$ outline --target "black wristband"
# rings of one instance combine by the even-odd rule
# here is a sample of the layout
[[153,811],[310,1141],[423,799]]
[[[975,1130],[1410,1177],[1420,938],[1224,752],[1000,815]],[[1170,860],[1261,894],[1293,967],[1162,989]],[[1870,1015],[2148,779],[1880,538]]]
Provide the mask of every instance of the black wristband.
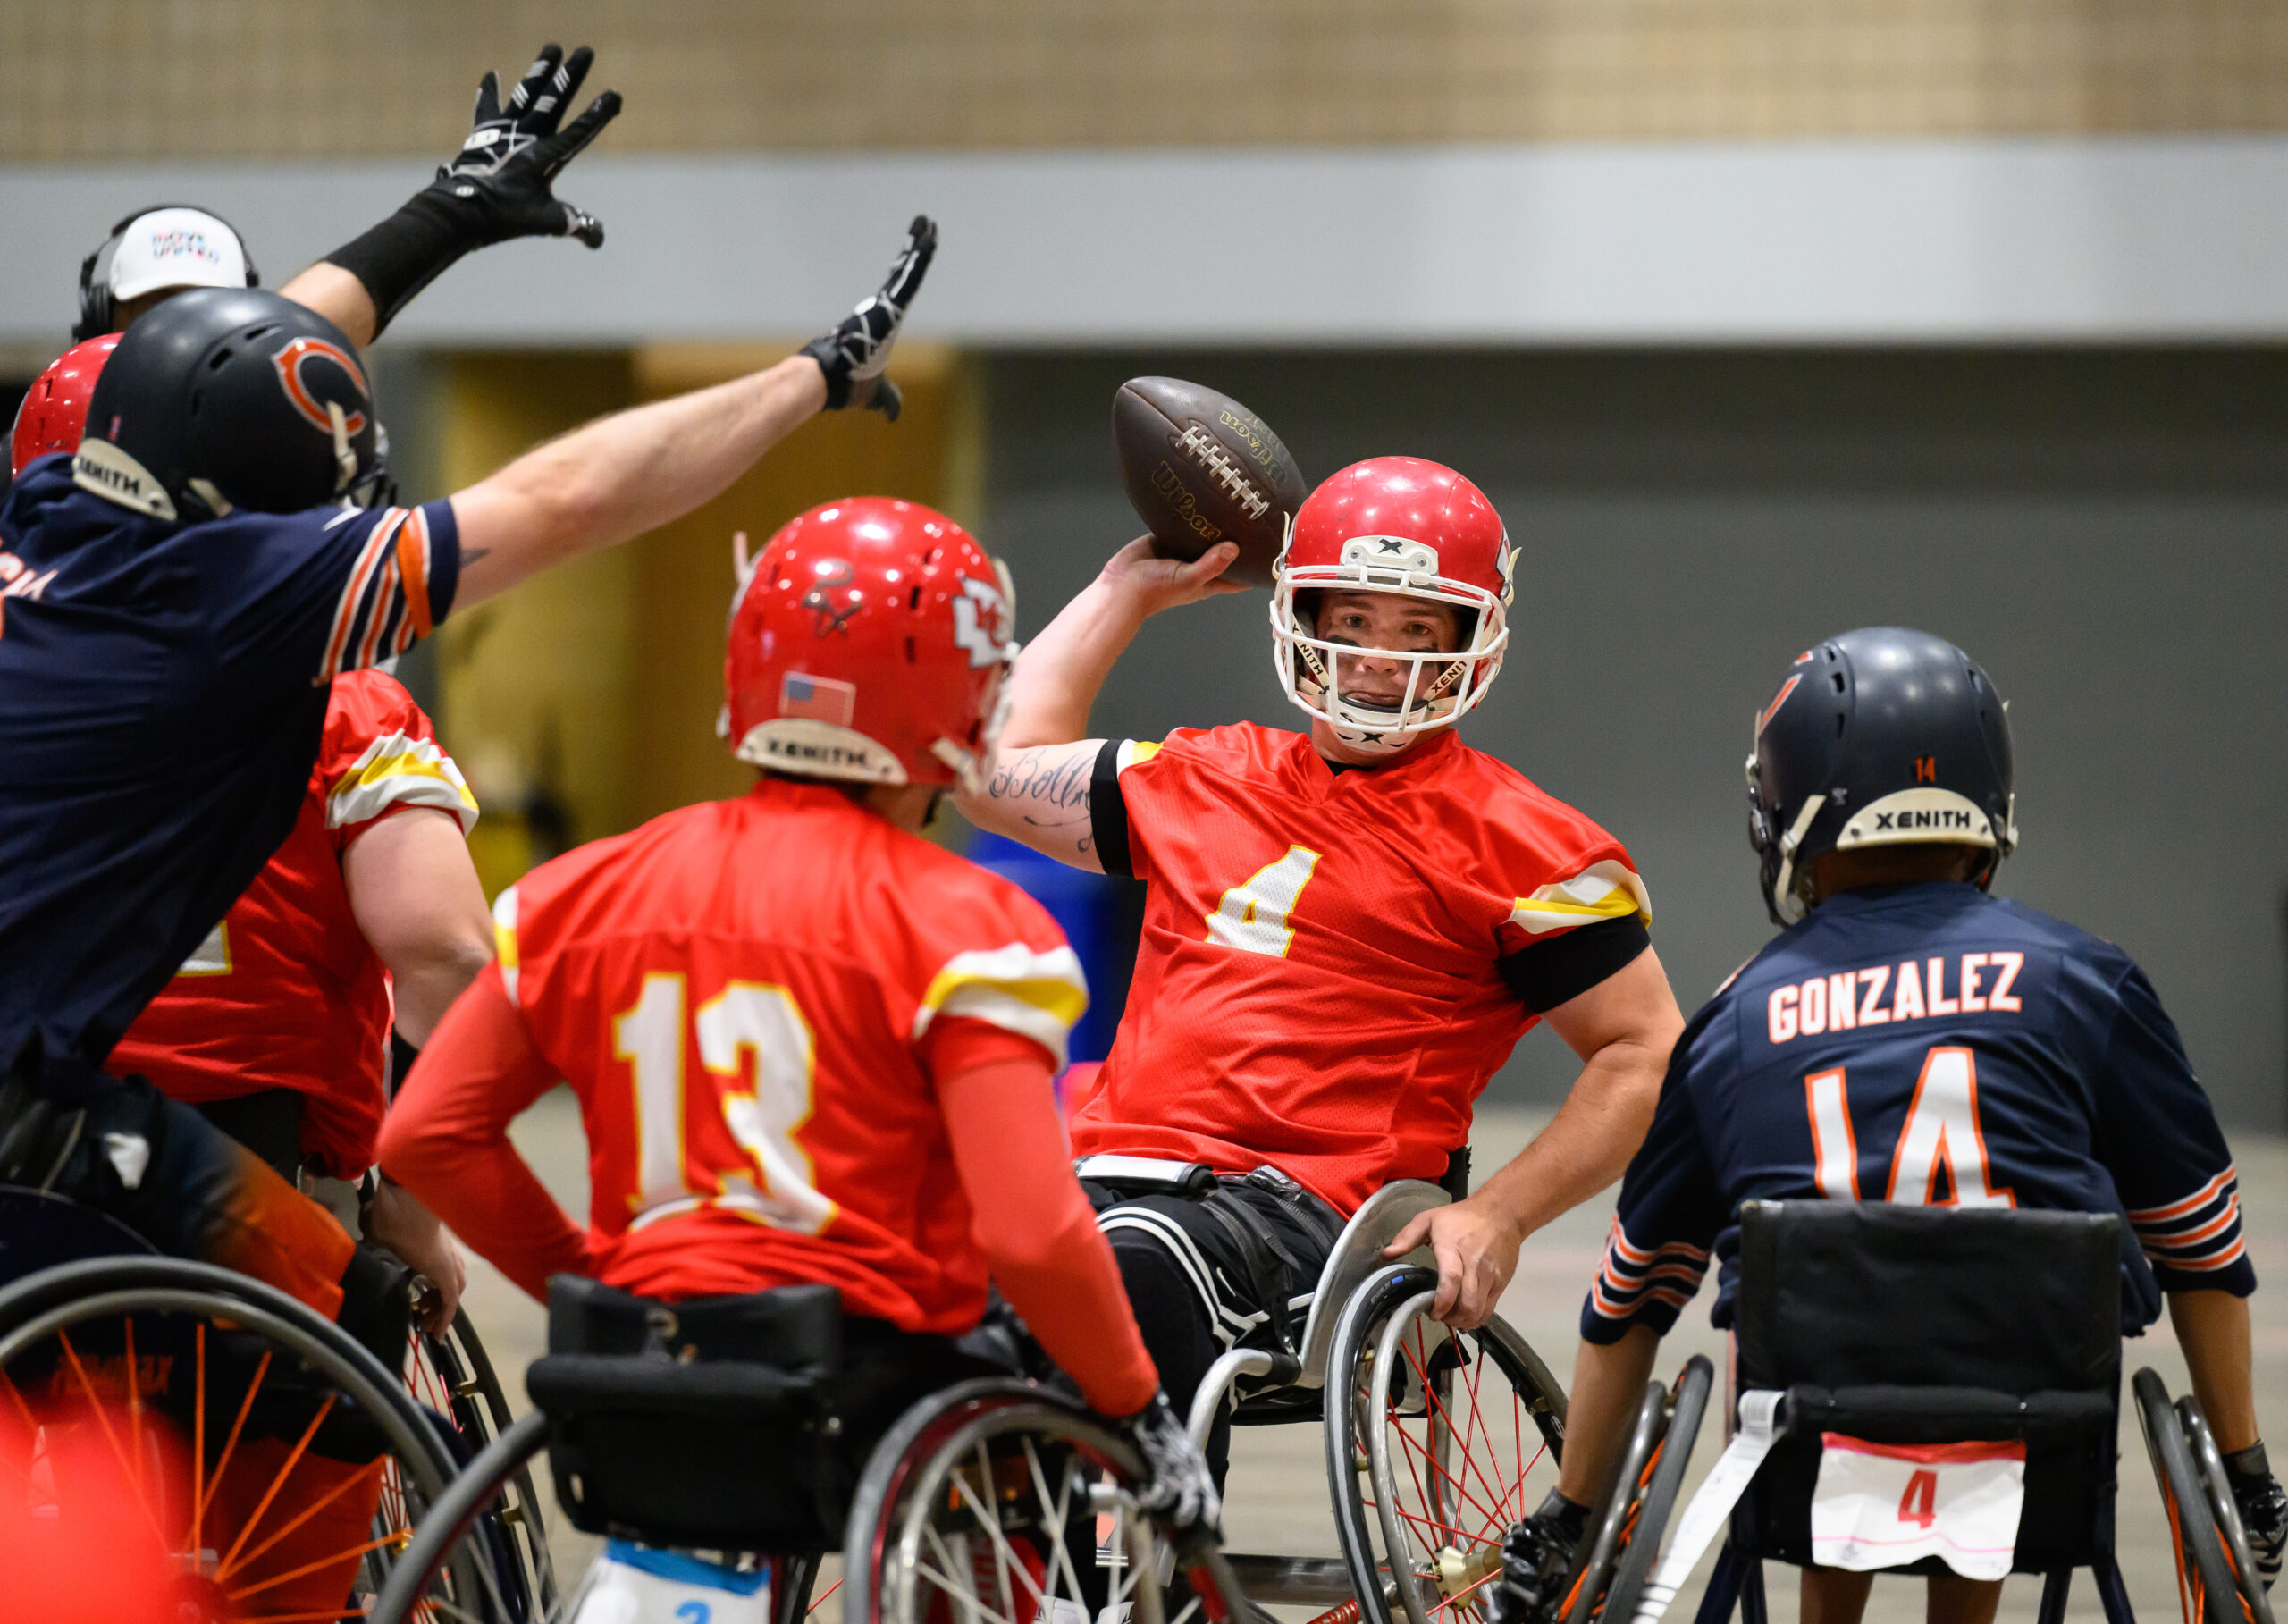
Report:
[[376,310],[374,335],[377,339],[391,319],[430,282],[482,241],[467,217],[429,189],[416,194],[391,215],[324,257],[324,261],[356,275],[373,300]]

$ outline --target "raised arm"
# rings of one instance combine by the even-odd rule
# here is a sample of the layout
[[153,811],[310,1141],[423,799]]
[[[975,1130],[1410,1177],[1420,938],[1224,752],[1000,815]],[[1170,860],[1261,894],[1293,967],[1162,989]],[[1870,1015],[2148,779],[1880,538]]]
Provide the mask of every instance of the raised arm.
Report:
[[896,417],[896,391],[882,373],[902,319],[935,251],[936,227],[918,215],[887,282],[832,332],[772,367],[715,386],[606,417],[538,448],[451,499],[462,550],[457,609],[481,602],[543,568],[588,551],[621,543],[681,517],[720,493],[776,443],[820,409],[862,405]]
[[1156,557],[1148,536],[1131,543],[1025,647],[1009,679],[1009,713],[999,737],[995,766],[981,794],[956,795],[956,805],[973,824],[1015,839],[1071,865],[1100,872],[1103,865],[1094,848],[1089,781],[1102,740],[1086,738],[1089,711],[1113,666],[1147,618],[1164,610],[1244,587],[1216,579],[1237,555],[1237,546],[1223,543],[1190,564]]
[[546,45],[503,104],[495,74],[487,72],[478,86],[472,131],[458,153],[437,172],[436,179],[386,219],[297,276],[280,291],[330,319],[361,347],[371,342],[411,298],[468,251],[522,236],[572,236],[593,248],[603,241],[603,229],[595,217],[554,198],[551,182],[620,110],[618,92],[605,91],[567,127],[562,121],[588,70],[593,53],[583,46],[566,57],[559,46]]

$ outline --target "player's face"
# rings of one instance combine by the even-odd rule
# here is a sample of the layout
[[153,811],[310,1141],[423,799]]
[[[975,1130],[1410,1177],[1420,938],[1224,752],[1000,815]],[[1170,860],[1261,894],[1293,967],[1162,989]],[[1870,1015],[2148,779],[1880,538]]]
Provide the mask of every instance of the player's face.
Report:
[[[1459,618],[1453,607],[1394,593],[1328,590],[1322,598],[1316,613],[1316,635],[1329,642],[1368,651],[1452,653],[1459,651]],[[1335,657],[1335,683],[1342,698],[1350,703],[1394,708],[1402,703],[1415,661],[1378,657],[1374,652]],[[1434,673],[1426,671],[1417,693]]]

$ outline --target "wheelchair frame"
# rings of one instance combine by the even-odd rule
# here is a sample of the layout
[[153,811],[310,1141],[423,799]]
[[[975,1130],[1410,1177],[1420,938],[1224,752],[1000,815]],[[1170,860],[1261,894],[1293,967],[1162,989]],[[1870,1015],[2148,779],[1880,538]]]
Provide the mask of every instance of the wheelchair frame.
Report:
[[[1232,1402],[1235,1426],[1276,1425],[1318,1419],[1325,1428],[1328,1485],[1342,1551],[1331,1558],[1227,1552],[1225,1559],[1250,1602],[1340,1607],[1353,1603],[1369,1624],[1427,1624],[1410,1578],[1384,1574],[1373,1546],[1377,1529],[1392,1550],[1404,1544],[1391,1509],[1394,1493],[1377,1492],[1371,1523],[1358,1485],[1359,1461],[1386,1480],[1393,1477],[1382,1427],[1362,1439],[1356,1413],[1358,1371],[1376,1359],[1390,1367],[1401,1327],[1420,1317],[1436,1286],[1432,1256],[1426,1247],[1394,1263],[1382,1250],[1414,1217],[1454,1199],[1449,1190],[1426,1181],[1403,1180],[1384,1186],[1352,1215],[1331,1251],[1311,1299],[1299,1351],[1287,1356],[1256,1349],[1232,1349],[1213,1362],[1189,1407],[1188,1430],[1203,1447],[1221,1407]],[[1497,1317],[1470,1336],[1502,1364],[1514,1389],[1533,1394],[1527,1411],[1553,1458],[1561,1452],[1566,1401],[1562,1389],[1528,1343]],[[1268,1378],[1277,1384],[1234,1401],[1232,1393],[1241,1378]],[[1327,1406],[1328,1393],[1351,1395],[1351,1403]],[[1474,1588],[1491,1575],[1468,1578],[1463,1587]],[[1498,1536],[1493,1543],[1493,1572],[1498,1572]]]

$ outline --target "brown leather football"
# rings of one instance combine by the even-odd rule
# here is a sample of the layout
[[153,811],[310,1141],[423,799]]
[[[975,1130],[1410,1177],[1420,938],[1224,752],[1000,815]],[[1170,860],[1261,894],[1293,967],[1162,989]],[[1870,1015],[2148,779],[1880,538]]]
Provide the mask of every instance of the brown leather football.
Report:
[[1192,560],[1227,539],[1241,548],[1224,578],[1251,585],[1269,587],[1289,521],[1308,492],[1306,483],[1282,442],[1258,417],[1232,399],[1205,386],[1173,378],[1149,376],[1130,379],[1116,392],[1112,417],[1114,445],[1126,492],[1162,556]]

